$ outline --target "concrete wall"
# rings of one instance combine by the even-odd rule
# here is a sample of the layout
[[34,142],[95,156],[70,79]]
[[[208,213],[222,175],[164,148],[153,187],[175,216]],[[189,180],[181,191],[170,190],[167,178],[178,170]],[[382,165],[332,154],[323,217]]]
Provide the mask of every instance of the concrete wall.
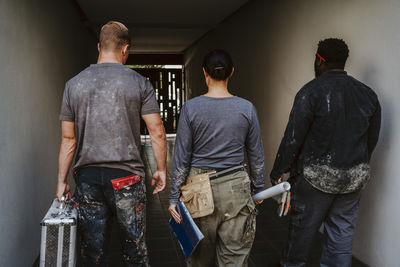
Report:
[[205,53],[214,48],[224,48],[232,54],[236,67],[236,72],[230,84],[233,93],[251,100],[257,108],[261,125],[269,175],[296,92],[307,82],[313,78],[313,63],[318,41],[328,37],[339,37],[344,39],[350,47],[350,56],[346,68],[349,73],[375,89],[383,106],[383,125],[379,143],[372,159],[373,178],[363,194],[353,253],[363,261],[372,266],[399,266],[398,251],[400,244],[400,214],[396,204],[400,202],[399,160],[400,156],[400,120],[395,116],[400,113],[400,92],[399,88],[400,80],[400,34],[399,30],[400,20],[400,2],[387,0],[380,1],[368,0],[340,0],[274,1],[256,0],[247,5],[239,12],[185,52],[187,87],[194,97],[207,91],[201,71],[201,60]]
[[89,35],[70,1],[21,0],[13,1],[0,0],[0,150],[1,154],[0,159],[0,266],[31,266],[39,253],[40,237],[40,228],[39,223],[55,195],[57,176],[57,160],[60,135],[60,124],[58,117],[65,81],[90,63],[95,61],[96,50],[95,39]]

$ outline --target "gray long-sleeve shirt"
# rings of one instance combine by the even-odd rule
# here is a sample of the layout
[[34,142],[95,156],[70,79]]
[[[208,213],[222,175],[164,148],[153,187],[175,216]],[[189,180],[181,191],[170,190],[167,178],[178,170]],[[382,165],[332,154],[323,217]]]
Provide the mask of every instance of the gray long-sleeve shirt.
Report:
[[239,165],[244,162],[244,149],[246,149],[249,164],[253,190],[257,191],[263,188],[265,183],[265,165],[264,154],[259,124],[256,111],[252,103],[239,97],[214,98],[203,96],[199,96],[186,102],[181,111],[177,133],[173,163],[171,188],[170,203],[177,203],[180,196],[180,188],[185,182],[191,167],[196,167],[204,169],[223,169]]

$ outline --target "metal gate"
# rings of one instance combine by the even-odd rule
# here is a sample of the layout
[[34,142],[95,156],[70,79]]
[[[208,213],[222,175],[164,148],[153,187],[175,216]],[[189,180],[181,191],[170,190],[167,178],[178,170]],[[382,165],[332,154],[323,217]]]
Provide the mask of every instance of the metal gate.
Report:
[[[176,133],[181,108],[185,100],[186,95],[185,92],[183,78],[183,69],[172,69],[150,68],[135,68],[134,70],[150,80],[154,88],[161,112],[161,117],[163,121],[165,129],[167,133]],[[142,120],[141,130],[141,134],[146,134],[147,130],[143,121]]]

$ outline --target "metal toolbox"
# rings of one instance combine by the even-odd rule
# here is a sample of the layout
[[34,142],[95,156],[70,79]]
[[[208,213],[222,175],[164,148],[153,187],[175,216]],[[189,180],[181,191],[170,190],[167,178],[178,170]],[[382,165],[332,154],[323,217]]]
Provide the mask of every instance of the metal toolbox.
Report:
[[78,216],[77,211],[74,207],[72,201],[59,201],[58,199],[54,199],[53,203],[45,216],[41,222],[41,239],[40,262],[40,267],[74,267],[76,263],[76,242],[77,218]]

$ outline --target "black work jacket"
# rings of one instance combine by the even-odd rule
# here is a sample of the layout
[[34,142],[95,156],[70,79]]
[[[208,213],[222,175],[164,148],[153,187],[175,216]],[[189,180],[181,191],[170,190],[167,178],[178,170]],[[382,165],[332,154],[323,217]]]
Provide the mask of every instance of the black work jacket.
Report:
[[305,174],[307,180],[315,187],[328,193],[345,193],[357,190],[365,185],[369,178],[369,161],[373,150],[376,146],[380,129],[381,109],[377,96],[372,89],[350,76],[344,71],[335,71],[326,72],[305,85],[296,95],[284,136],[280,145],[271,175],[271,180],[276,180],[284,173],[290,171],[292,176],[300,174]]

